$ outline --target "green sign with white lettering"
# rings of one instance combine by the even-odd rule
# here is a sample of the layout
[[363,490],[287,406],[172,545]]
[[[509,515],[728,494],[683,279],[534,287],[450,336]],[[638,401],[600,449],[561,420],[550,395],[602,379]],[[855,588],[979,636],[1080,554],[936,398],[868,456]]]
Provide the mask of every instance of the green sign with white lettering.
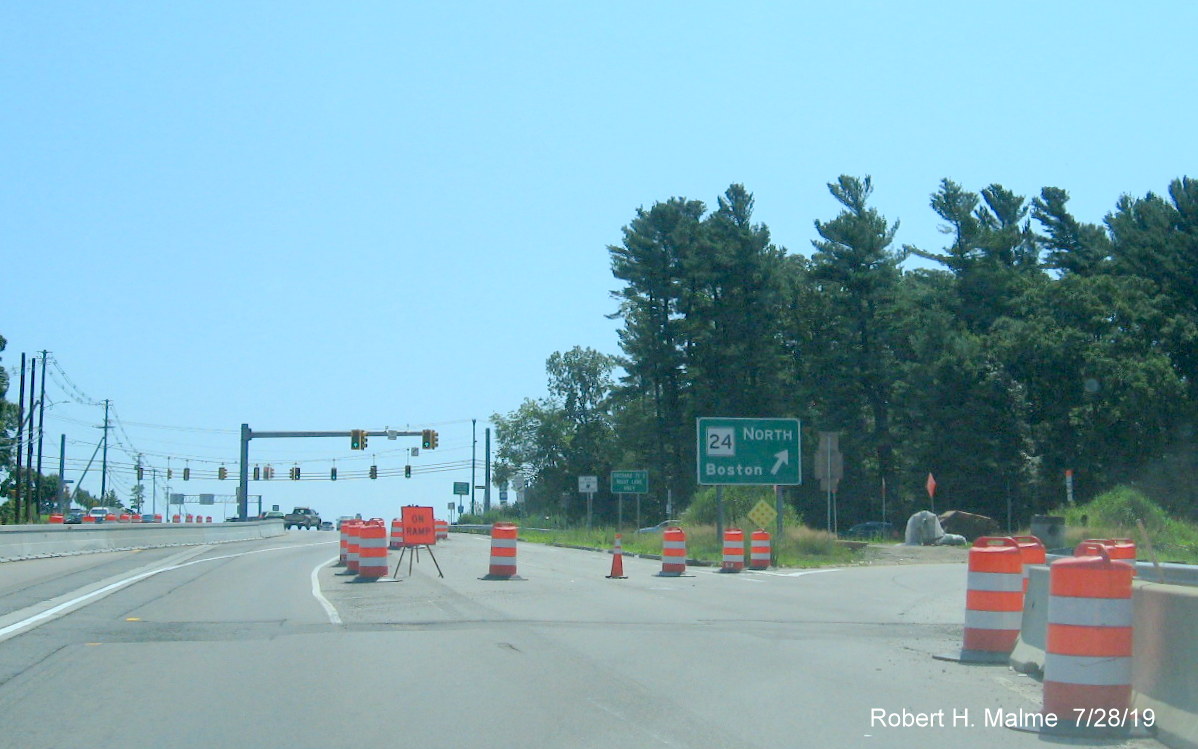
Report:
[[801,445],[800,420],[792,418],[770,418],[766,419],[701,417],[697,421],[697,476],[699,485],[801,485]]
[[611,493],[616,494],[647,494],[649,485],[648,476],[648,471],[642,470],[635,470],[631,471],[612,471],[610,479]]

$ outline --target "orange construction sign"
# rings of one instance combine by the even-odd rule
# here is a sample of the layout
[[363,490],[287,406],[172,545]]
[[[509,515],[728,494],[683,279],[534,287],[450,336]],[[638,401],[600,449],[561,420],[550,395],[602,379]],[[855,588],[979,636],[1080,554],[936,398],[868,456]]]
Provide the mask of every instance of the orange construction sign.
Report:
[[404,506],[402,510],[402,519],[404,530],[404,536],[403,541],[405,546],[428,546],[436,543],[436,535],[434,513],[433,507],[411,506]]

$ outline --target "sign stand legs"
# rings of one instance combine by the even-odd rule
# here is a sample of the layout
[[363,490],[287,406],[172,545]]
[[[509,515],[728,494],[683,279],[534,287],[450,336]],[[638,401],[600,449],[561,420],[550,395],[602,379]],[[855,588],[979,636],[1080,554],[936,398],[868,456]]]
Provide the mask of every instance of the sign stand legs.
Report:
[[414,545],[403,547],[392,578],[396,580],[405,555],[410,548],[413,553],[409,557],[409,570],[408,575],[411,577],[414,561],[418,561],[418,552],[421,546],[426,550],[432,559],[440,577],[445,578],[442,572],[430,546],[429,545]]

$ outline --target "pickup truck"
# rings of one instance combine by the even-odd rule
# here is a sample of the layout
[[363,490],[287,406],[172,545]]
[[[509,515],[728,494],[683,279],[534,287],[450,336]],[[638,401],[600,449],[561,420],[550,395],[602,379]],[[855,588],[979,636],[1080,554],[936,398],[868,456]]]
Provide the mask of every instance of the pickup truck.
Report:
[[293,526],[300,528],[313,529],[320,530],[322,521],[318,513],[310,508],[304,507],[295,507],[292,511],[283,517],[284,528],[289,529]]

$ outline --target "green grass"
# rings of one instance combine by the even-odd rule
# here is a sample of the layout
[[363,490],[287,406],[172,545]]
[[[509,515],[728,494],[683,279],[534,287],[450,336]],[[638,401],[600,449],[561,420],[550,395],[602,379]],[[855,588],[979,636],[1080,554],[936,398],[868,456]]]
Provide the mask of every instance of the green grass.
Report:
[[[823,531],[798,526],[784,528],[784,537],[781,542],[773,539],[779,567],[815,567],[848,564],[854,562],[854,554],[849,548],[837,543],[835,537]],[[520,528],[520,541],[554,544],[610,550],[613,546],[615,531],[613,527],[596,527],[589,530],[576,528],[550,531],[539,531]],[[688,558],[718,564],[722,560],[723,552],[722,541],[717,540],[714,525],[689,526],[682,525],[686,537]],[[642,534],[625,531],[622,535],[622,548],[625,553],[660,555],[662,550],[662,533]],[[750,548],[750,532],[745,530],[746,564]]]
[[[1119,487],[1097,497],[1089,503],[1056,509],[1053,514],[1064,516],[1066,523],[1066,542],[1071,548],[1084,539],[1095,538],[1130,538],[1136,541],[1139,560],[1149,560],[1146,541],[1150,541],[1160,562],[1198,563],[1198,526],[1170,516],[1141,491],[1128,487]],[[1139,527],[1141,521],[1148,536]]]

